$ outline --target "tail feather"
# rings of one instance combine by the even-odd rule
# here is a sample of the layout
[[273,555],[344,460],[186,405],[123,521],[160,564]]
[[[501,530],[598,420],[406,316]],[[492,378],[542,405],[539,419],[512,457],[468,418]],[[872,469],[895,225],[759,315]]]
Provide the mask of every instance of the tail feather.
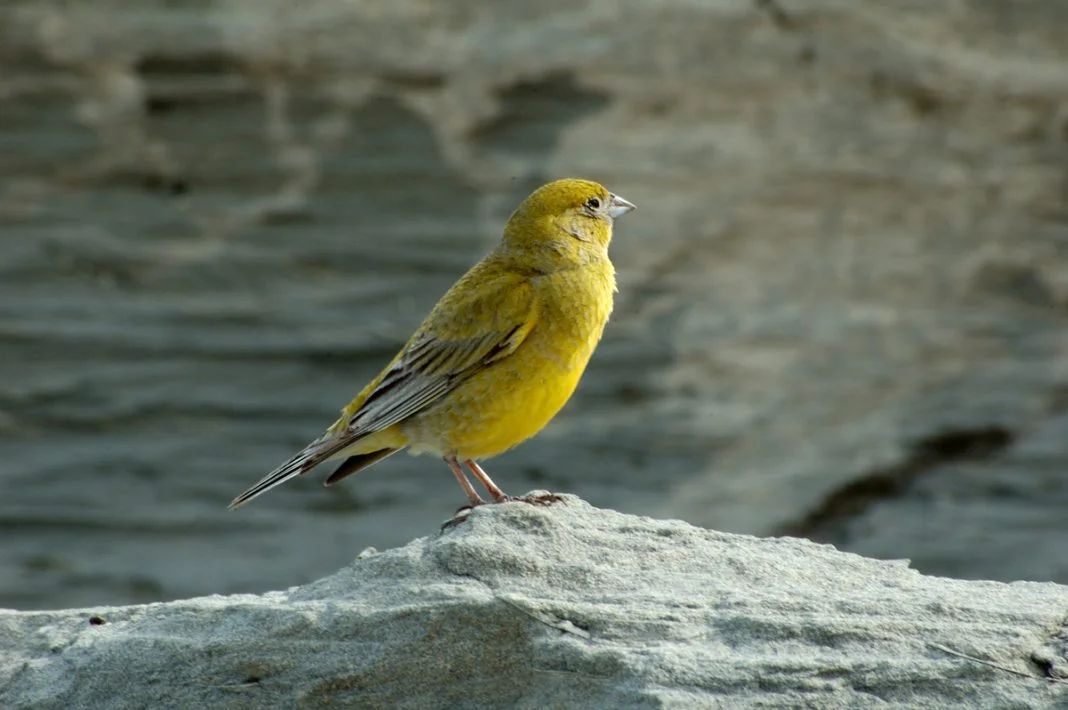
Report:
[[376,451],[350,456],[324,481],[324,486],[330,486],[355,473],[376,463],[400,450],[399,448],[387,448]]
[[233,510],[241,506],[275,487],[312,469],[352,443],[351,439],[347,441],[324,437],[312,442],[301,451],[238,496],[229,504],[228,509]]

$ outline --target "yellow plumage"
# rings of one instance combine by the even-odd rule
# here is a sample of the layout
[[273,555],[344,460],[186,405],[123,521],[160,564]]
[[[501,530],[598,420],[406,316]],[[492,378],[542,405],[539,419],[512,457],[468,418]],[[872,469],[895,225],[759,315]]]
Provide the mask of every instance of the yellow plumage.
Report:
[[327,460],[346,458],[326,483],[331,484],[402,449],[443,457],[473,505],[483,502],[459,467],[463,461],[496,501],[508,500],[476,462],[508,450],[539,432],[570,398],[601,336],[612,308],[615,279],[608,253],[614,219],[634,207],[595,182],[567,178],[550,183],[533,192],[510,217],[499,246],[473,267],[445,294],[397,356],[342,411],[341,416],[322,436],[230,503],[232,509]]

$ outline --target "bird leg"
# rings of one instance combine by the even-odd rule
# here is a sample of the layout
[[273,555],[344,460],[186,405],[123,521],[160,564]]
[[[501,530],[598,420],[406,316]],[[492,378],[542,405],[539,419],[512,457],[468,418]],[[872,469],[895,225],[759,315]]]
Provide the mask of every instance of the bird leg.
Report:
[[508,496],[493,482],[485,471],[473,460],[466,460],[462,462],[470,469],[473,474],[491,495],[496,503],[500,503],[512,501],[541,505],[548,505],[564,500],[559,495],[551,493],[518,497]]
[[477,462],[469,459],[463,462],[471,472],[493,498],[495,502],[504,502],[513,500],[502,491],[492,480],[485,471],[481,468]]
[[450,468],[467,497],[471,507],[486,503],[478,494],[467,478],[455,456],[445,456],[444,460]]

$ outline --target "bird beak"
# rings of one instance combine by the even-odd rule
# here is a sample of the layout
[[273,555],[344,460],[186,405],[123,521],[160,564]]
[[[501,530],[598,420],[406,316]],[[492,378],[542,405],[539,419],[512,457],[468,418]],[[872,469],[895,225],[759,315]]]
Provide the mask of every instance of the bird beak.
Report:
[[623,198],[614,194],[610,194],[610,205],[607,213],[613,220],[635,209],[635,205]]

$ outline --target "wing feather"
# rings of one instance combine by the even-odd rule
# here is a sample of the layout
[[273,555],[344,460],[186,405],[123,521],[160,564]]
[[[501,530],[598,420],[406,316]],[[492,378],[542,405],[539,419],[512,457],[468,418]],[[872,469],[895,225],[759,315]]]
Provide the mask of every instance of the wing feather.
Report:
[[467,379],[516,349],[531,331],[536,319],[535,292],[528,276],[506,271],[489,272],[484,261],[466,274],[442,299],[402,350],[357,406],[348,410],[348,421],[338,434],[352,440],[387,428],[415,415],[438,402]]
[[416,414],[437,402],[467,379],[498,359],[503,350],[513,350],[518,344],[514,336],[524,327],[520,324],[507,333],[494,332],[480,338],[464,341],[454,341],[432,338],[420,344],[417,358],[407,358],[403,354],[367,397],[349,421],[348,430],[351,435],[361,436],[388,428]]

